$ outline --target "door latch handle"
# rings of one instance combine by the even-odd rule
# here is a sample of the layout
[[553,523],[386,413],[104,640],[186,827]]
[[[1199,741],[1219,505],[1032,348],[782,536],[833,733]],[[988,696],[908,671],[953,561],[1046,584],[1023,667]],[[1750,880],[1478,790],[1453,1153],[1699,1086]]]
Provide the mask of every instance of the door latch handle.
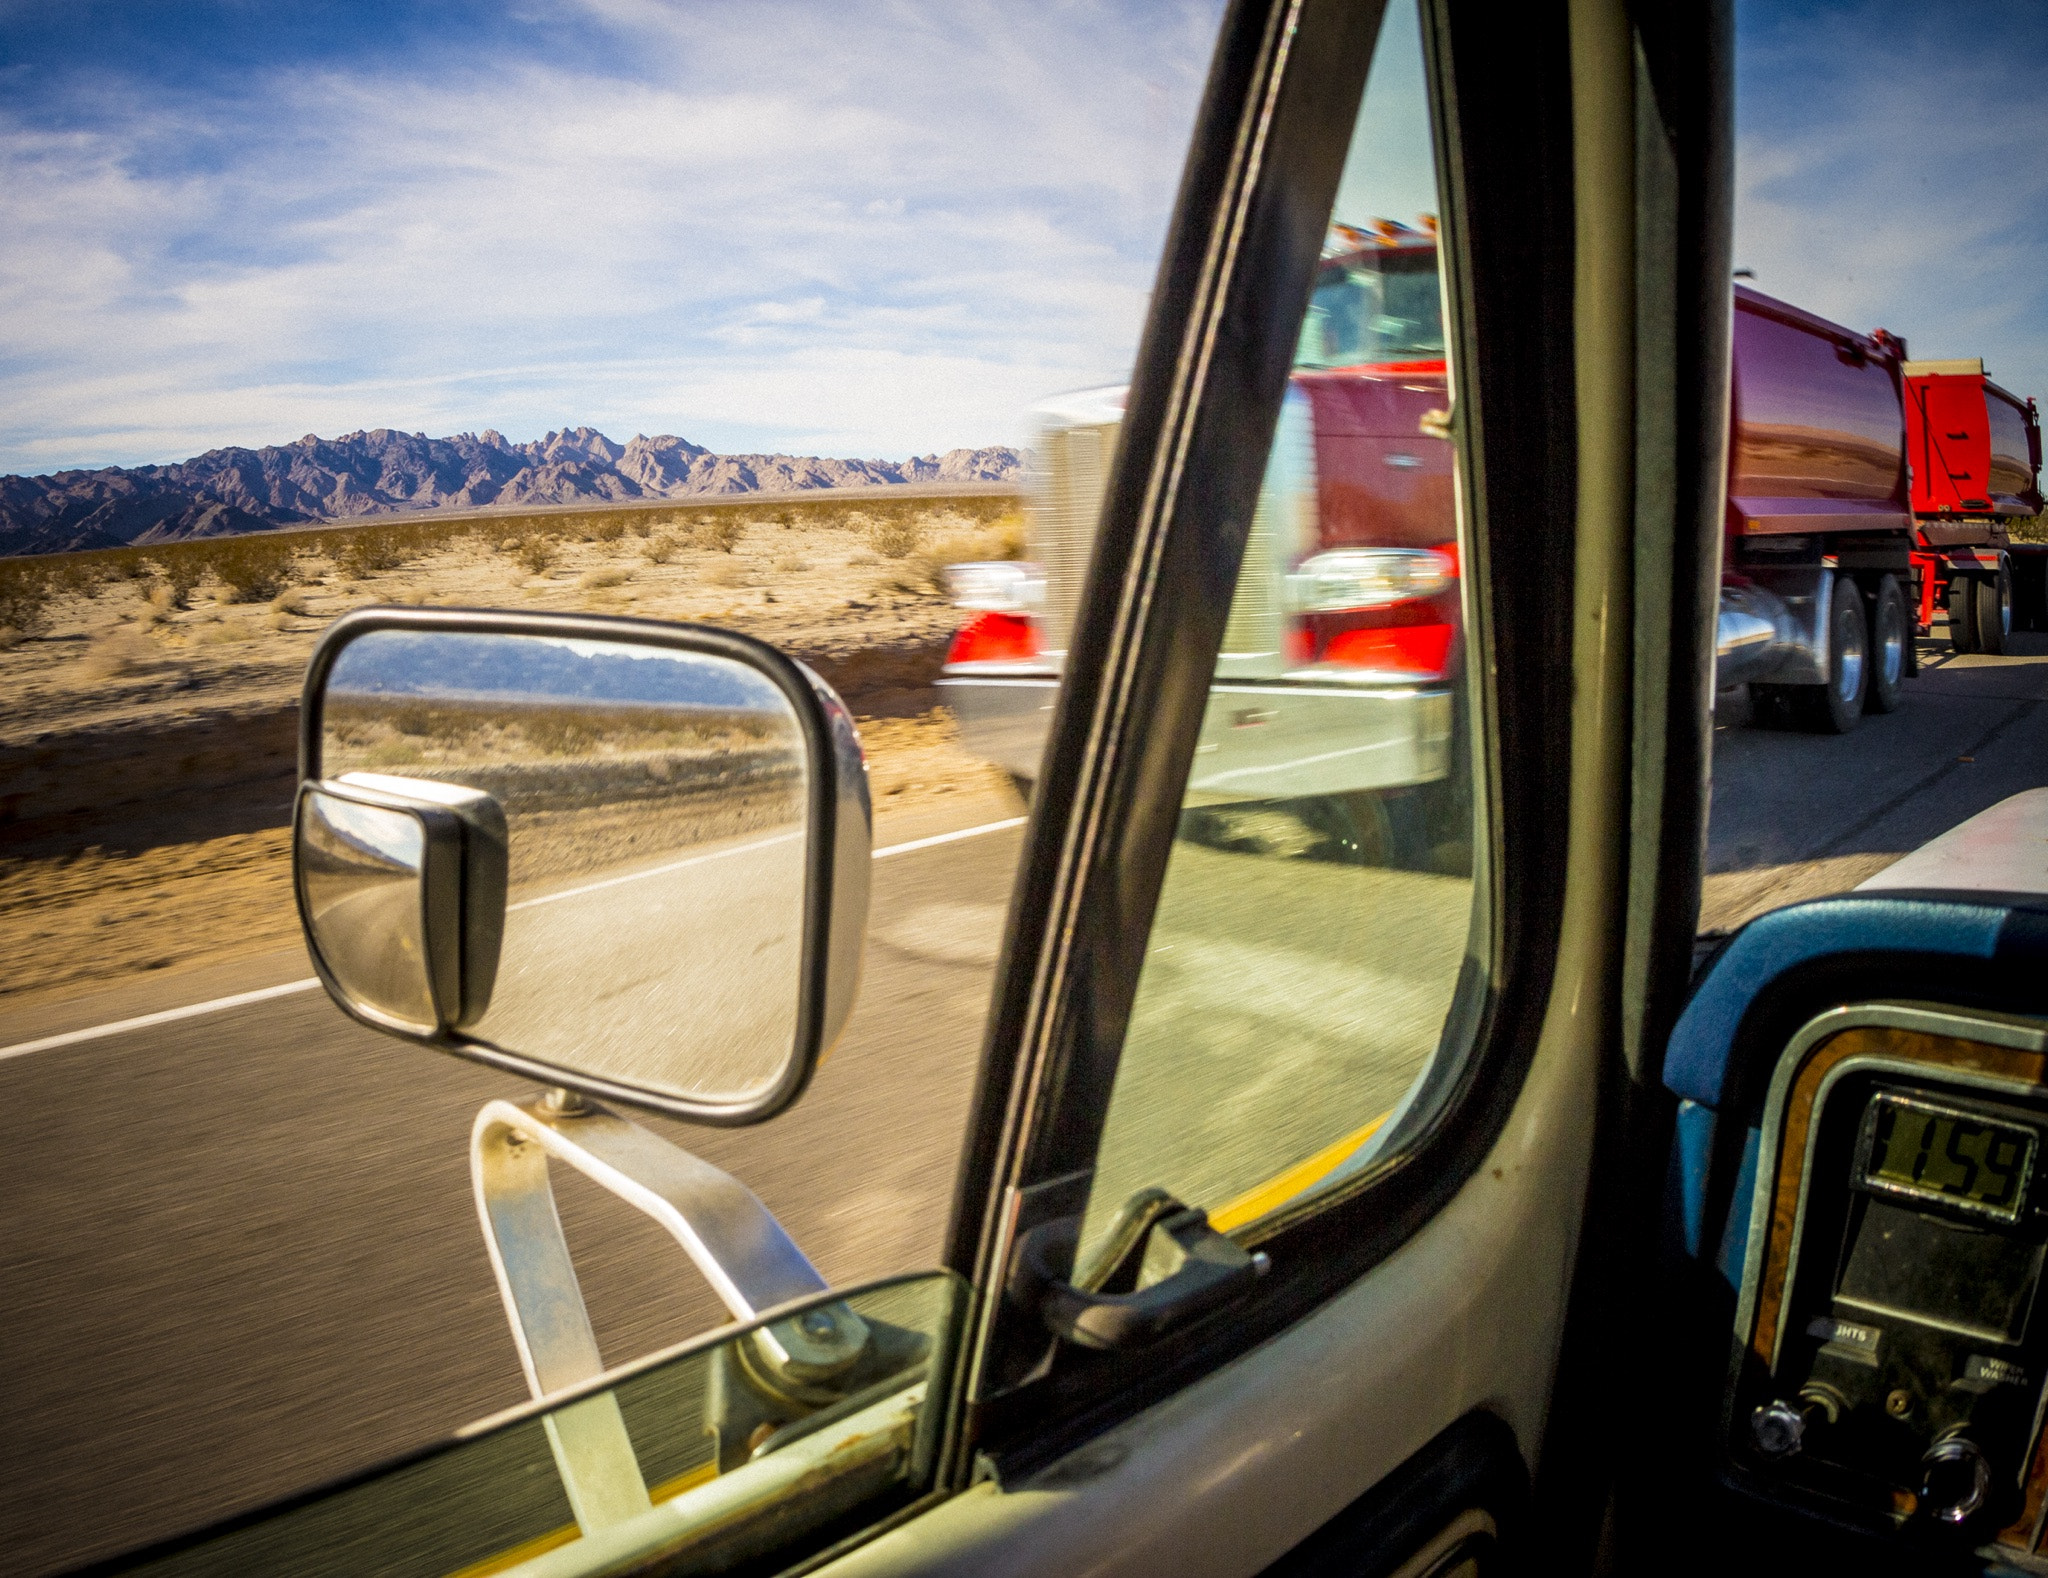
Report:
[[[1022,1304],[1037,1311],[1047,1328],[1066,1341],[1097,1350],[1129,1348],[1146,1344],[1242,1296],[1271,1265],[1267,1255],[1248,1251],[1209,1226],[1204,1210],[1187,1207],[1153,1190],[1134,1200],[1143,1228],[1124,1232],[1129,1223],[1111,1229],[1111,1240],[1121,1240],[1117,1263],[1081,1277],[1082,1287],[1066,1279],[1078,1246],[1081,1218],[1070,1215],[1040,1224],[1020,1238],[1009,1291]],[[1164,1251],[1167,1274],[1151,1285],[1125,1292],[1097,1291],[1120,1283],[1131,1286],[1149,1247],[1155,1260]]]

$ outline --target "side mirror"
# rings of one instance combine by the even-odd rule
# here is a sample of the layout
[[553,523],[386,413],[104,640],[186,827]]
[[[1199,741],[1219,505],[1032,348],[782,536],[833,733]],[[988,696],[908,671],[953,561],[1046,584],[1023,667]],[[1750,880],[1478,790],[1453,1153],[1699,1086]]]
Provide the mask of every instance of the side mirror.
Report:
[[374,609],[336,622],[312,656],[303,700],[294,846],[295,890],[314,966],[335,1001],[360,1022],[547,1083],[712,1124],[757,1123],[794,1102],[844,1026],[855,996],[868,902],[871,817],[864,762],[849,715],[827,685],[769,646],[728,632],[607,617]]

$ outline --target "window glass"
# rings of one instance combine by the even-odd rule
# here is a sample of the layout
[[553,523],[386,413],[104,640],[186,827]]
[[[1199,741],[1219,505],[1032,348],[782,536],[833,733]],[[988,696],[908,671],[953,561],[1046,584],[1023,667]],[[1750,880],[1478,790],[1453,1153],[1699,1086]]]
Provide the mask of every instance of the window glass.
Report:
[[1442,356],[1444,348],[1439,271],[1431,249],[1377,249],[1327,261],[1320,268],[1297,350],[1296,363],[1300,369],[1334,369],[1406,358]]
[[1444,1031],[1473,925],[1472,713],[1463,696],[1470,663],[1453,447],[1443,434],[1451,396],[1439,283],[1437,197],[1416,8],[1398,2],[1387,12],[1249,538],[1113,1095],[1088,1215],[1091,1238],[1136,1191],[1162,1186],[1228,1230],[1363,1168],[1412,1130],[1451,1055]]
[[846,1294],[831,1315],[866,1336],[861,1356],[837,1377],[794,1381],[773,1371],[773,1332],[808,1318],[804,1312],[631,1369],[612,1389],[465,1433],[467,1438],[273,1516],[141,1564],[133,1570],[177,1578],[287,1571],[309,1578],[377,1573],[396,1578],[483,1578],[484,1574],[608,1572],[659,1551],[664,1574],[726,1571],[765,1549],[792,1551],[811,1530],[845,1515],[849,1497],[815,1494],[819,1481],[857,1485],[852,1501],[908,1500],[928,1474],[936,1410],[927,1408],[927,1373],[943,1358],[961,1304],[958,1278],[936,1272]]
[[[481,1103],[533,1094],[525,1080],[381,1038],[327,1001],[302,944],[290,853],[297,709],[309,653],[341,615],[395,603],[712,624],[772,643],[833,685],[858,723],[875,810],[869,927],[854,1016],[798,1105],[759,1128],[645,1127],[746,1183],[831,1286],[930,1268],[941,1256],[1013,874],[1087,541],[1035,604],[1024,545],[1041,401],[1127,377],[1212,56],[1222,0],[963,8],[882,0],[289,6],[186,0],[174,6],[10,6],[0,13],[0,157],[8,198],[0,239],[0,689],[0,1077],[18,1109],[53,1115],[0,1161],[12,1232],[0,1308],[11,1364],[12,1476],[0,1519],[8,1571],[65,1571],[412,1450],[528,1397],[479,1231],[468,1142]],[[568,1168],[556,1195],[603,1360],[623,1364],[729,1319],[659,1225]],[[496,1013],[525,1007],[580,1045],[628,977],[656,996],[689,983],[643,936],[653,891],[619,886],[515,915],[542,967],[498,976]],[[740,998],[771,1015],[788,993],[740,989],[777,957],[737,926],[717,951],[746,960],[675,1013],[715,1040]],[[403,774],[433,742],[402,727],[342,766]],[[981,712],[934,680],[1007,653]],[[637,762],[643,745],[611,729],[592,759]],[[633,860],[643,802],[606,832]]]

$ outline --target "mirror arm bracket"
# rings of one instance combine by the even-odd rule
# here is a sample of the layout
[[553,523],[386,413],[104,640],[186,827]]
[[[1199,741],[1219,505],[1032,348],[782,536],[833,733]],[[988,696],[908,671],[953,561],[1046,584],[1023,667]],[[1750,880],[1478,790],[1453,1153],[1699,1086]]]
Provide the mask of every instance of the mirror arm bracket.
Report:
[[[560,1222],[548,1174],[550,1160],[560,1160],[660,1223],[683,1248],[736,1320],[749,1320],[767,1308],[827,1291],[827,1284],[759,1199],[734,1177],[635,1124],[592,1104],[568,1104],[546,1095],[521,1103],[494,1099],[480,1110],[472,1130],[472,1183],[490,1257],[530,1391],[538,1399],[602,1374],[604,1367]],[[649,1497],[616,1400],[607,1392],[558,1411],[546,1420],[550,1443],[577,1521],[586,1534],[648,1510]],[[763,1335],[770,1360],[790,1343],[771,1327]]]

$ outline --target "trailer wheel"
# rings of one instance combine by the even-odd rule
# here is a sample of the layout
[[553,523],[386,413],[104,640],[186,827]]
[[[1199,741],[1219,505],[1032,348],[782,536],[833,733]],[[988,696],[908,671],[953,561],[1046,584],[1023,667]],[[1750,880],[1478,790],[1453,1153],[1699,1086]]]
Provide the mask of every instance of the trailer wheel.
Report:
[[1190,843],[1224,852],[1272,858],[1296,858],[1343,865],[1422,869],[1415,864],[1419,845],[1408,826],[1414,806],[1389,803],[1398,792],[1359,791],[1184,808],[1176,835]]
[[1853,729],[1862,717],[1871,669],[1869,642],[1862,594],[1848,577],[1839,575],[1834,581],[1829,613],[1829,682],[1823,685],[1788,686],[1783,689],[1801,726],[1811,732],[1841,734]]
[[1408,805],[1394,792],[1356,791],[1300,798],[1286,803],[1307,827],[1322,835],[1323,843],[1309,853],[1309,858],[1349,865],[1408,868],[1420,842],[1411,823],[1419,806]]
[[1908,672],[1908,659],[1912,638],[1903,593],[1896,579],[1890,573],[1880,576],[1869,602],[1871,669],[1864,704],[1867,712],[1883,714],[1897,710],[1903,698],[1903,681]]
[[1978,652],[1978,621],[1976,609],[1979,588],[1976,576],[1951,569],[1946,600],[1951,648],[1957,655]]
[[2012,628],[2012,579],[2010,563],[2005,555],[1999,554],[1997,571],[1992,575],[1972,577],[1975,583],[1972,601],[1974,650],[1993,655],[2004,654],[2008,644],[2007,638]]

